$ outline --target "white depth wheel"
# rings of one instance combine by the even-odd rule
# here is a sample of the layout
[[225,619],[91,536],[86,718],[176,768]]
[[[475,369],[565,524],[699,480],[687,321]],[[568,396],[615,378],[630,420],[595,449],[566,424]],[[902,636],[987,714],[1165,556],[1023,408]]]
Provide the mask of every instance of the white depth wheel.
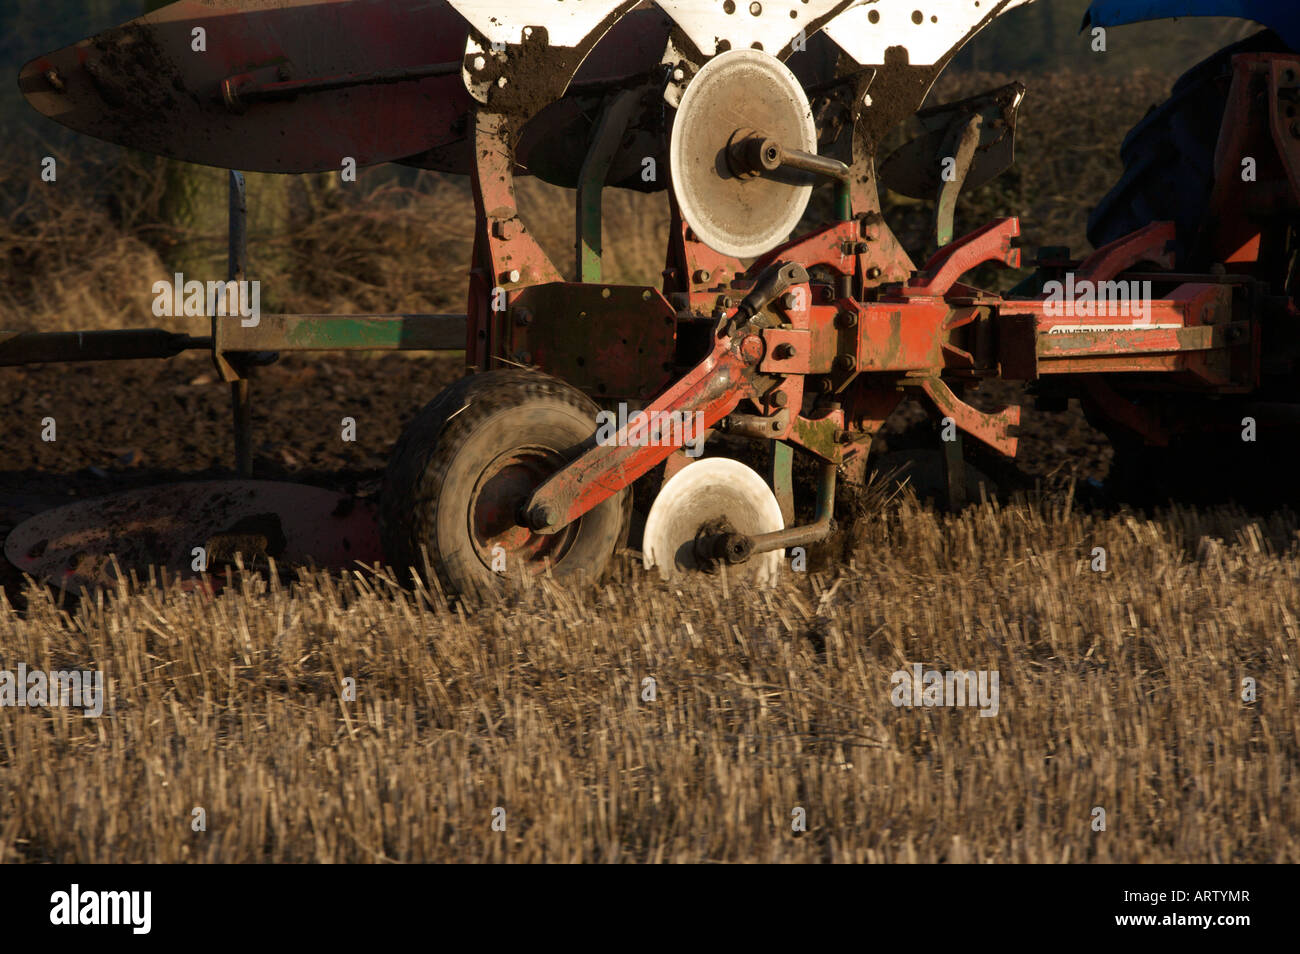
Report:
[[[695,541],[701,534],[733,532],[750,536],[785,529],[780,507],[766,481],[750,467],[729,458],[715,457],[692,462],[667,481],[654,501],[645,524],[642,550],[645,567],[657,567],[664,580],[678,579],[688,573],[708,569],[695,553]],[[744,563],[727,567],[728,576],[751,580],[760,585],[775,584],[784,558],[783,549],[753,555]]]

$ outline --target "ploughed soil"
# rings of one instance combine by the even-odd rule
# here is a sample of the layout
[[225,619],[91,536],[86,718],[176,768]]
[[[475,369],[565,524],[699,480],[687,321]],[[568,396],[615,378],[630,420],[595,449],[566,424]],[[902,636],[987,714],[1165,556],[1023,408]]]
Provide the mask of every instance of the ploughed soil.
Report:
[[[0,383],[9,413],[0,435],[0,538],[33,513],[72,501],[169,481],[236,477],[229,388],[219,380],[208,355],[195,353],[163,361],[135,361],[0,368]],[[387,459],[407,420],[463,371],[458,356],[354,355],[286,355],[273,365],[253,369],[253,414],[254,477],[305,483],[371,498],[379,492]],[[1076,406],[1061,414],[1040,413],[1026,400],[1022,412],[1020,455],[1013,463],[968,444],[968,460],[1002,490],[1030,486],[1039,478],[1098,480],[1106,474],[1110,452],[1106,439],[1088,426]],[[905,403],[873,446],[873,458],[892,474],[904,463],[903,474],[923,496],[941,484],[937,434],[920,405]],[[986,406],[1025,399],[1013,385],[993,381],[972,397],[972,402]],[[0,561],[0,582],[12,595],[21,577],[7,561]],[[355,441],[343,441],[343,418],[355,420]],[[41,439],[49,418],[54,420],[54,441]],[[810,478],[811,468],[801,467],[796,476]]]

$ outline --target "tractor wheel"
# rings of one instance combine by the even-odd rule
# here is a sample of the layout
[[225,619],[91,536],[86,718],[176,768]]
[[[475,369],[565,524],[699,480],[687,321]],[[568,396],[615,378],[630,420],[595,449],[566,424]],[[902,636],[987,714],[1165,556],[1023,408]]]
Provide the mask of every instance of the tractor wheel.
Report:
[[393,566],[423,570],[422,547],[427,548],[429,565],[446,588],[461,594],[487,593],[495,581],[536,573],[549,565],[556,576],[598,579],[627,532],[632,495],[625,488],[556,534],[540,535],[516,523],[518,508],[542,482],[593,444],[598,409],[585,395],[557,379],[531,371],[510,369],[470,375],[443,391],[409,423],[396,446],[387,470],[381,503],[380,534],[385,557]]

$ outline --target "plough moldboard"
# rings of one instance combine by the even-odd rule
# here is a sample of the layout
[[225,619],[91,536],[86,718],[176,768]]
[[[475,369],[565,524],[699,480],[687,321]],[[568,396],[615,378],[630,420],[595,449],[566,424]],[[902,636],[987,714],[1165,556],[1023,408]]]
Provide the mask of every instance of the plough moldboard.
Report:
[[[209,350],[232,391],[238,470],[251,478],[248,369],[290,350],[464,350],[468,373],[416,415],[393,452],[380,502],[379,539],[388,562],[420,569],[422,549],[446,587],[472,591],[507,566],[598,575],[628,536],[633,483],[660,480],[640,549],[666,577],[722,565],[768,580],[780,572],[782,551],[816,542],[830,533],[837,478],[860,479],[872,436],[909,393],[954,427],[944,446],[952,504],[964,502],[963,437],[1014,456],[1019,408],[978,411],[963,396],[990,377],[1028,382],[1045,406],[1076,396],[1115,441],[1157,446],[1203,439],[1253,413],[1262,425],[1295,417],[1295,241],[1300,202],[1300,72],[1294,15],[1275,10],[1271,45],[1221,57],[1227,91],[1210,190],[1193,216],[1148,217],[1079,259],[1056,247],[1022,259],[1017,218],[1002,218],[954,240],[954,206],[962,187],[982,184],[1010,165],[1022,84],[920,110],[937,75],[982,27],[1027,0],[511,0],[183,0],[30,63],[19,78],[26,99],[43,114],[92,136],[177,159],[235,169],[299,174],[388,161],[470,176],[477,215],[466,315],[213,315],[210,336],[186,336],[162,330],[5,335],[0,364],[174,356],[183,350]],[[668,191],[672,211],[661,286],[602,283],[601,194],[610,187]],[[574,282],[539,247],[516,208],[514,178],[525,173],[577,190]],[[935,254],[917,269],[880,214],[879,185],[932,201]],[[715,432],[771,444],[768,475],[726,458],[694,459]],[[797,524],[791,465],[796,449],[821,465],[813,522]],[[230,281],[247,278],[242,178],[231,172]],[[999,295],[962,281],[985,264],[1036,268],[1014,291]],[[916,114],[922,134],[887,157],[876,154],[886,134]],[[829,220],[807,226],[810,195],[823,184],[834,194]],[[600,411],[622,404],[642,408],[608,433],[599,434]],[[1093,24],[1133,20],[1121,4],[1094,4]],[[1113,205],[1142,183],[1126,179],[1109,200]],[[186,526],[191,537],[229,529]]]

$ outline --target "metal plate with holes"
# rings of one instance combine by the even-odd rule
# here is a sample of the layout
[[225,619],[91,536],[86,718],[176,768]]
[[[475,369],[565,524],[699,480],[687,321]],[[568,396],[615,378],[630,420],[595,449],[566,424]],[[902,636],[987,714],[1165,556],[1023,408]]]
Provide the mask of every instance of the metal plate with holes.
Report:
[[833,19],[825,28],[827,35],[861,65],[879,65],[885,63],[885,49],[900,47],[906,51],[911,66],[932,65],[940,61],[948,52],[957,48],[996,17],[1031,0],[877,0],[850,8]]
[[528,39],[535,28],[545,27],[549,46],[576,47],[603,21],[626,0],[582,0],[576,3],[563,0],[448,0],[449,4],[478,30],[490,43],[519,44]]
[[783,169],[743,179],[731,172],[725,154],[736,133],[747,130],[775,140],[785,149],[816,152],[816,134],[811,109],[796,77],[776,57],[750,49],[723,52],[701,68],[683,94],[672,130],[669,150],[672,185],[683,216],[701,242],[721,253],[747,259],[758,256],[783,241],[797,225],[812,192],[812,179],[807,174]]
[[674,310],[657,289],[638,286],[571,283],[550,283],[522,289],[508,312],[511,352],[519,363],[531,365],[560,378],[595,398],[645,399],[659,392],[672,378],[676,336]]
[[733,50],[754,49],[777,55],[802,31],[805,38],[814,33],[822,19],[836,9],[847,7],[846,0],[656,0],[657,5],[670,15],[704,57],[713,56],[722,40]]

